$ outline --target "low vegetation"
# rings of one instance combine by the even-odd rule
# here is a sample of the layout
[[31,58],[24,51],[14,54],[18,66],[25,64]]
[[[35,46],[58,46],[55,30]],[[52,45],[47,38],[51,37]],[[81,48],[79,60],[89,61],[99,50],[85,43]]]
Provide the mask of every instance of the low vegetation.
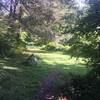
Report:
[[[0,66],[1,75],[0,73],[1,78],[0,80],[1,88],[0,90],[1,94],[0,99],[4,99],[5,100],[9,98],[11,100],[17,100],[28,99],[32,100],[36,96],[43,81],[50,73],[54,71],[58,71],[60,76],[60,79],[57,81],[61,80],[61,83],[58,84],[58,86],[61,85],[64,80],[62,79],[66,79],[67,76],[65,76],[70,74],[77,75],[84,75],[88,72],[88,68],[86,68],[86,64],[85,63],[81,58],[78,60],[75,58],[71,58],[71,56],[69,55],[64,55],[63,52],[54,52],[56,51],[50,52],[42,50],[41,49],[36,47],[32,49],[32,46],[30,50],[30,48],[23,54],[27,56],[17,55],[11,59],[12,58],[6,58],[2,60],[2,59],[0,60],[1,64],[0,62],[1,68]],[[36,66],[23,65],[22,62],[26,60],[29,54],[31,54],[34,53],[38,60],[38,65]]]

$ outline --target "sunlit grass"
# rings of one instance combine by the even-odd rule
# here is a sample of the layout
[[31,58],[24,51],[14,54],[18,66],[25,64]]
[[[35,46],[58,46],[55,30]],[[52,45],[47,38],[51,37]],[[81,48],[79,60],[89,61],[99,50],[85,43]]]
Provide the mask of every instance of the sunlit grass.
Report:
[[[82,58],[77,58],[69,56],[71,55],[66,55],[62,53],[64,52],[46,52],[45,50],[45,53],[42,49],[41,51],[40,48],[35,48],[33,51],[34,54],[40,58],[38,64],[40,66],[44,68],[52,68],[50,69],[54,68],[60,71],[61,72],[63,72],[68,73],[68,72],[80,74],[86,74],[88,70],[87,66],[86,68],[86,63],[84,62]],[[39,52],[40,49],[41,52]],[[32,52],[32,49],[31,50]]]

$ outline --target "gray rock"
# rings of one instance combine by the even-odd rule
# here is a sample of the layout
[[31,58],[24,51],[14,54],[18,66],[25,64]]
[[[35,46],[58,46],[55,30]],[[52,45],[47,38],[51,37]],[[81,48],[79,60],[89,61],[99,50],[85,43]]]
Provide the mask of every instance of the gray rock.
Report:
[[31,55],[27,58],[26,63],[27,65],[36,66],[37,66],[37,59],[35,55],[33,54]]

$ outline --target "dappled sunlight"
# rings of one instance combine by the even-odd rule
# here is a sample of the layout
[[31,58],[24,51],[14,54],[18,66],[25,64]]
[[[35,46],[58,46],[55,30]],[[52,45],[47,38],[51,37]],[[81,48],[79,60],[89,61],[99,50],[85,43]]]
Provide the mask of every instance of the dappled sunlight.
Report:
[[4,65],[4,62],[0,62],[0,67]]
[[63,66],[62,69],[64,72],[64,69],[66,73],[67,71],[73,74],[81,75],[85,75],[89,70],[86,66],[87,65],[75,64],[77,65],[73,65],[69,64],[71,65],[61,65]]
[[21,71],[19,68],[15,67],[7,66],[3,66],[3,70],[4,69],[12,70]]
[[83,60],[83,58],[81,58],[71,57],[71,56],[66,54],[66,55],[62,52],[59,51],[55,52],[54,51],[52,52],[43,50],[43,51],[42,53],[41,48],[35,48],[34,46],[33,50],[31,47],[31,50],[27,49],[29,50],[29,54],[31,53],[32,55],[32,53],[36,55],[36,56],[40,58],[39,60],[38,58],[38,66],[39,66],[43,69],[48,69],[46,70],[54,69],[58,70],[60,72],[65,73],[69,73],[69,72],[77,74],[86,74],[88,69],[85,64],[86,64]]
[[64,65],[73,64],[85,64],[85,61],[84,63],[83,58],[70,57],[72,56],[66,54],[66,55],[62,53],[64,52],[56,52],[58,51],[54,52],[53,52],[42,50],[41,49],[37,47],[38,48],[33,47],[35,48],[30,48],[32,49],[28,48],[27,53],[30,54],[34,53],[36,55],[40,58],[45,62],[52,65],[59,64],[66,64]]
[[70,70],[70,67],[65,67],[62,69],[64,69],[67,70],[65,69]]
[[71,56],[67,55],[65,55],[57,53],[47,53],[43,54],[39,55],[41,54],[37,55],[45,61],[45,62],[49,64],[49,63],[53,64],[57,63],[55,64],[66,64],[64,65],[73,64],[77,64],[82,63],[80,64],[84,64],[86,63],[82,60],[84,59],[78,58],[80,59],[73,58],[75,57],[71,58]]
[[69,73],[80,75],[85,75],[89,70],[86,66],[85,64],[72,64],[62,63],[58,63],[51,61],[47,61],[43,60],[38,64],[42,67],[41,68],[47,69],[46,68],[50,70],[51,69],[56,69],[58,72],[65,73],[65,74],[71,72]]
[[55,65],[55,61],[45,60],[42,61],[44,62],[51,65]]
[[33,53],[31,52],[38,53],[46,53],[46,51],[44,50],[40,50],[40,48],[38,47],[34,47],[30,48],[32,47],[27,47],[27,51],[26,49],[24,53]]
[[85,7],[86,7],[86,1],[89,1],[87,0],[75,0],[76,6],[79,7],[80,11],[81,10]]

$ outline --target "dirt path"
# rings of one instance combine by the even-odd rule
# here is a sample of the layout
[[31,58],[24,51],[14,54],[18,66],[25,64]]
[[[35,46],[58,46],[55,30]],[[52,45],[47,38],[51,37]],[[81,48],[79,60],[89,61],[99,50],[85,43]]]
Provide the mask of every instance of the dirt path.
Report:
[[59,73],[56,71],[52,71],[54,72],[50,73],[42,83],[42,84],[39,90],[37,95],[36,100],[54,100],[54,95],[53,97],[54,93],[53,95],[54,91],[54,89],[53,91],[56,80],[59,78]]

